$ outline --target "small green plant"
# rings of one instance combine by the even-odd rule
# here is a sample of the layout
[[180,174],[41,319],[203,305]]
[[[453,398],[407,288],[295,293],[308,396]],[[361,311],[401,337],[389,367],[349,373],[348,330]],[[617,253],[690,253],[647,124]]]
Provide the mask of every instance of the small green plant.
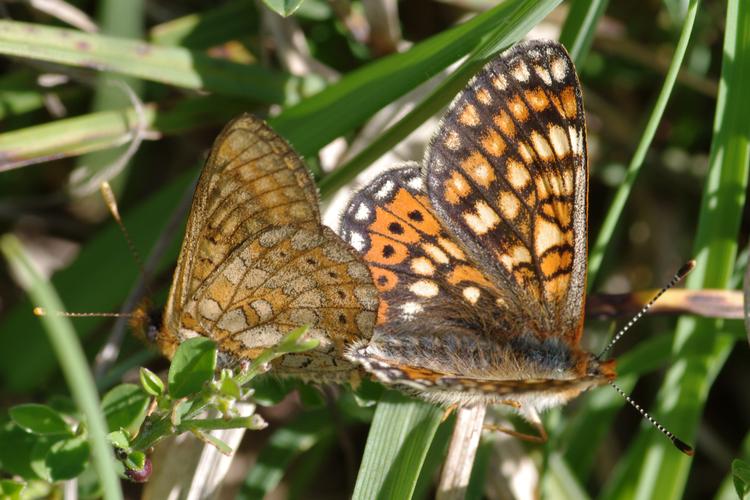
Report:
[[[108,438],[121,465],[120,475],[136,482],[146,481],[152,469],[148,455],[153,446],[164,438],[188,432],[226,454],[233,452],[227,444],[209,433],[211,430],[239,428],[258,430],[267,425],[260,415],[255,414],[254,391],[250,384],[255,377],[267,371],[271,361],[285,354],[308,350],[317,346],[317,340],[301,339],[308,327],[301,327],[287,334],[278,345],[265,351],[252,362],[243,363],[237,370],[223,368],[217,371],[217,348],[215,342],[203,337],[192,338],[180,344],[170,365],[166,383],[148,368],[140,368],[140,384],[119,384],[102,397],[101,405],[109,430]],[[82,476],[91,465],[86,422],[70,400],[59,398],[46,404],[23,404],[9,408],[9,418],[0,428],[0,460],[6,472],[28,481],[54,483]],[[18,498],[26,483],[4,479],[0,484],[0,498]],[[250,401],[240,409],[237,402]]]

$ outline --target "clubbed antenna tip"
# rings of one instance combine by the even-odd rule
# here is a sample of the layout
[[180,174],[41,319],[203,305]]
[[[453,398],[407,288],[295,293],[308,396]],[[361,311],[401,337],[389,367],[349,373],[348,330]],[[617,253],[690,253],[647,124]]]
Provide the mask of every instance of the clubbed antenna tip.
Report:
[[689,456],[693,456],[694,454],[694,449],[690,446],[678,438],[674,437],[672,441],[673,443],[680,451]]

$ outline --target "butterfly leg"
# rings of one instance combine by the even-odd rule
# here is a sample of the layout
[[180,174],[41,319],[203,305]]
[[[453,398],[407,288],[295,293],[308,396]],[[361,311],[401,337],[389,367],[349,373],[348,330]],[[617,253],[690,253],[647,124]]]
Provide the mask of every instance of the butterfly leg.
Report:
[[484,430],[495,432],[502,432],[520,439],[526,441],[542,444],[548,440],[548,436],[540,418],[538,413],[532,409],[528,409],[524,410],[519,402],[512,400],[507,400],[500,403],[510,406],[519,411],[523,417],[537,429],[539,435],[528,434],[504,427],[491,424],[484,424]]
[[458,405],[456,404],[452,404],[450,405],[444,409],[444,412],[441,418],[441,423],[445,422],[450,416],[452,413],[458,409]]

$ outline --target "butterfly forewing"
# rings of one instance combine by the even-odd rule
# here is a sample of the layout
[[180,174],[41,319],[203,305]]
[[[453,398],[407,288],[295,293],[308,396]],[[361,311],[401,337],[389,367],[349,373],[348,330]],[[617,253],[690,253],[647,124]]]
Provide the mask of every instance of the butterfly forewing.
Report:
[[[425,162],[427,190],[434,210],[448,229],[465,247],[485,273],[505,289],[513,310],[522,312],[527,325],[542,333],[564,334],[574,341],[579,337],[585,286],[587,178],[584,115],[580,89],[572,62],[562,46],[545,42],[529,42],[520,45],[488,64],[452,103],[428,149]],[[530,302],[538,305],[533,308],[523,307]]]
[[[574,67],[563,47],[555,42],[525,42],[489,63],[454,100],[429,144],[423,164],[386,171],[353,197],[342,218],[343,236],[367,261],[380,292],[378,321],[371,341],[348,348],[348,356],[384,382],[407,388],[433,401],[458,404],[509,403],[534,421],[536,411],[568,400],[589,387],[605,383],[615,375],[611,364],[601,363],[579,348],[578,341],[582,328],[586,257],[587,173],[584,119],[581,94]],[[429,225],[421,229],[411,218],[412,212]]]

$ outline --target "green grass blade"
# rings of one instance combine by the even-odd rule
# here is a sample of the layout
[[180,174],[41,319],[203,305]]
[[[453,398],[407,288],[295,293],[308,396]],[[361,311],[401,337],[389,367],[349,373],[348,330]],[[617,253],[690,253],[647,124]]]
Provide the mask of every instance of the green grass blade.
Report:
[[662,87],[638,145],[628,167],[625,181],[620,186],[616,192],[595,242],[590,251],[589,262],[588,289],[591,289],[596,282],[601,265],[616,227],[630,194],[633,185],[638,175],[662,117],[684,58],[698,9],[699,0],[692,0],[688,13],[683,24],[680,36]]
[[515,9],[507,13],[506,22],[501,24],[487,36],[488,41],[478,47],[470,58],[448,77],[398,122],[384,132],[368,146],[320,181],[319,186],[322,197],[328,196],[353,179],[362,170],[392,148],[430,117],[447,105],[489,58],[518,40],[530,29],[548,14],[560,2],[552,1],[519,3]]
[[[133,107],[119,110],[110,110],[63,119],[0,134],[0,163],[4,169],[16,168],[57,158],[76,156],[117,146],[130,139],[130,133],[138,119]],[[239,109],[248,110],[249,103],[234,99],[217,96],[195,98],[187,99],[167,109],[161,109],[155,104],[144,105],[144,119],[149,129],[166,135],[174,134],[196,128],[222,123],[236,115]]]
[[141,41],[80,32],[75,30],[50,27],[43,25],[4,20],[0,20],[0,54],[110,72],[189,89],[199,89],[225,95],[242,97],[266,103],[279,103],[284,101],[286,87],[299,83],[299,79],[273,71],[258,65],[247,65],[210,57],[203,53],[179,47],[158,46]]
[[[717,100],[713,139],[709,159],[709,173],[704,189],[695,244],[698,266],[686,282],[690,288],[725,288],[730,284],[737,252],[737,236],[745,202],[750,155],[750,102],[745,95],[746,83],[750,77],[750,4],[742,0],[730,0],[728,4],[719,96]],[[657,396],[656,416],[668,416],[663,423],[684,440],[691,440],[694,436],[712,383],[734,344],[734,335],[724,330],[722,321],[691,318],[680,318],[673,348],[677,361],[668,372]],[[662,436],[655,432],[642,432],[624,460],[623,472],[611,487],[609,497],[617,498],[681,498],[691,463],[689,458],[676,451]]]
[[276,487],[288,468],[292,460],[300,454],[308,450],[320,441],[334,435],[330,413],[327,409],[304,413],[288,424],[276,430],[260,453],[256,462],[250,470],[236,498],[240,500],[263,499]]
[[[138,276],[138,270],[116,225],[111,221],[103,230],[88,241],[73,264],[56,274],[52,280],[59,294],[64,297],[69,311],[118,311],[131,286]],[[4,315],[0,330],[0,382],[7,392],[16,393],[30,390],[47,382],[55,368],[54,355],[45,337],[38,335],[23,335],[18,332],[35,332],[39,330],[38,321],[31,313],[34,303],[25,300]],[[169,214],[177,204],[185,189],[196,175],[190,171],[123,215],[124,221],[137,249],[148,249],[159,236],[168,220],[155,220],[154,214]],[[101,323],[102,319],[86,318],[75,321],[81,338],[87,338]],[[175,242],[158,271],[173,265],[176,259],[179,240]]]
[[585,490],[560,454],[554,452],[549,454],[548,463],[548,469],[544,484],[544,498],[552,500],[585,500],[589,498]]
[[334,84],[312,97],[288,109],[281,115],[269,121],[275,130],[290,141],[298,152],[304,156],[312,154],[335,138],[344,135],[363,123],[384,106],[402,96],[475,48],[486,36],[502,27],[515,32],[519,29],[515,22],[524,18],[521,14],[545,5],[557,4],[558,0],[509,0],[475,17],[463,24],[434,36],[415,45],[408,51],[391,55],[350,73]]
[[[74,330],[68,318],[52,314],[41,317],[41,321],[53,346],[74,401],[86,417],[88,436],[94,460],[94,465],[102,485],[105,499],[117,500],[123,498],[119,480],[115,471],[115,459],[107,440],[107,425],[100,409],[100,404],[93,377],[88,368],[88,363]],[[34,302],[38,304],[47,311],[60,311],[65,309],[54,289],[40,276],[26,255],[20,243],[14,236],[6,235],[0,239],[0,248],[12,269],[16,272],[20,282]]]
[[[132,0],[126,3],[116,0],[105,0],[99,3],[98,22],[102,33],[113,36],[141,39],[143,34],[143,0]],[[97,76],[94,94],[90,108],[91,112],[107,111],[132,105],[131,99],[126,90],[132,91],[134,98],[140,101],[143,95],[144,82],[137,78],[118,76],[105,72]],[[79,195],[81,187],[85,184],[91,185],[93,179],[100,178],[104,170],[117,164],[130,145],[130,143],[119,148],[91,152],[80,157],[76,163],[77,173],[75,182],[72,182],[71,191]],[[123,164],[117,176],[108,178],[115,196],[119,196],[128,174],[127,164]],[[97,191],[94,195],[89,194],[88,200],[99,206],[102,212],[105,208],[100,195]],[[113,84],[116,77],[119,85]]]
[[566,47],[573,61],[577,64],[584,60],[590,48],[597,24],[607,8],[608,0],[574,0],[570,2],[570,8],[564,24],[561,31],[559,39]]
[[378,404],[372,424],[352,499],[394,498],[405,499],[411,498],[430,443],[440,422],[442,411],[433,405],[407,398],[393,391],[386,391]]
[[258,17],[257,9],[252,1],[244,0],[235,0],[215,7],[207,11],[183,16],[158,25],[152,28],[150,32],[150,38],[153,44],[179,46],[195,50],[211,48],[224,42],[246,36],[250,33],[257,33]]

